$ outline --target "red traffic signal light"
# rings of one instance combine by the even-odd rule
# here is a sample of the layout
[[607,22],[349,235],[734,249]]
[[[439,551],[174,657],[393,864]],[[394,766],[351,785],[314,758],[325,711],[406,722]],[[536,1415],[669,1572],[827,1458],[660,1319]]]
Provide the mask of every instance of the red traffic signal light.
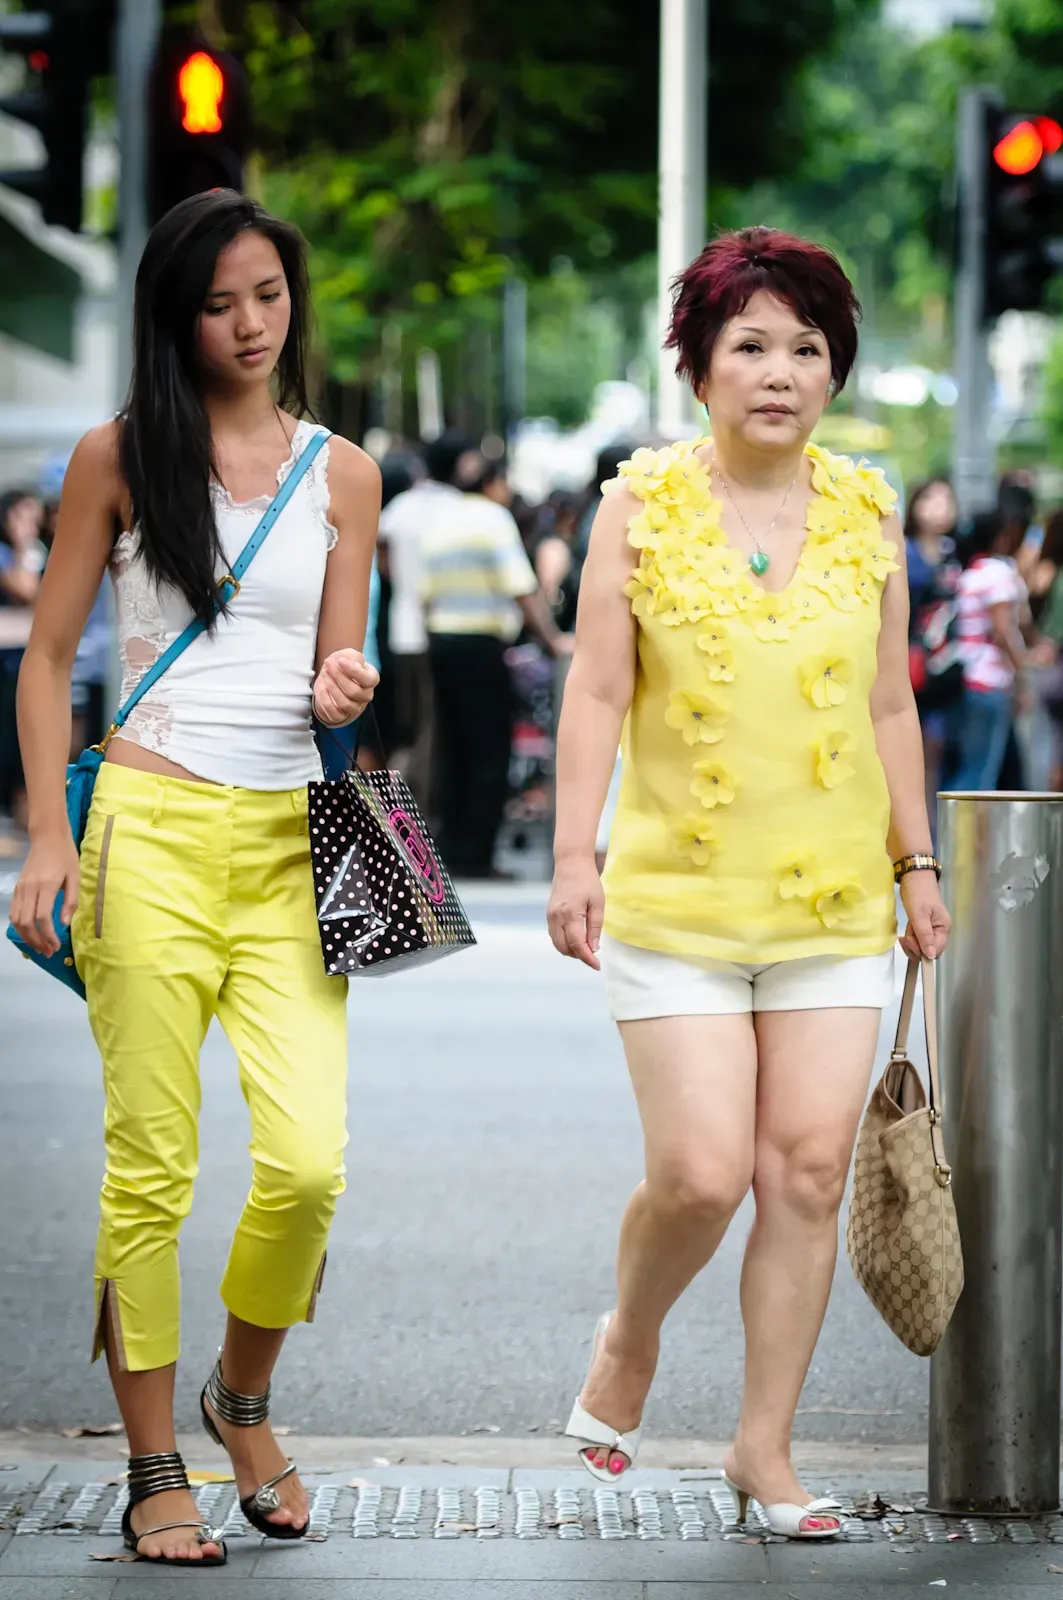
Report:
[[148,214],[153,224],[174,205],[190,196],[218,188],[242,189],[243,164],[250,144],[250,111],[245,74],[239,61],[229,53],[214,48],[197,31],[180,28],[163,34],[152,75],[150,102],[151,116],[146,197]]
[[1014,176],[1026,175],[1034,170],[1046,154],[1055,154],[1063,145],[1063,127],[1051,118],[1040,116],[1034,119],[1021,119],[998,141],[993,150],[994,163],[1003,171]]
[[193,134],[217,134],[223,130],[222,103],[225,97],[225,76],[217,61],[205,51],[199,50],[189,56],[181,65],[178,76],[178,90],[183,108],[182,125],[186,132]]

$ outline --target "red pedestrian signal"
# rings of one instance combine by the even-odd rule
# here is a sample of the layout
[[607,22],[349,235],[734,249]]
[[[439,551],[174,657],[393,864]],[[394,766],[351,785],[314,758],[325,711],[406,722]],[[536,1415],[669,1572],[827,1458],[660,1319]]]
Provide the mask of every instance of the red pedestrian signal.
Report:
[[993,156],[998,167],[1012,175],[1023,175],[1032,171],[1039,163],[1044,152],[1043,142],[1034,122],[1025,120],[1016,124],[995,146]]
[[1046,117],[1019,120],[999,141],[993,149],[993,159],[1000,169],[1013,176],[1027,175],[1037,167],[1045,154],[1055,154],[1063,144],[1063,127],[1053,119]]
[[182,27],[165,30],[156,54],[149,99],[151,116],[146,193],[147,211],[152,224],[183,199],[219,188],[243,189],[243,165],[251,143],[250,110],[245,73],[236,57],[213,47],[197,30]]
[[178,88],[183,107],[182,126],[188,132],[194,134],[216,134],[223,130],[221,107],[225,91],[225,77],[218,63],[206,51],[196,51],[185,60],[179,71]]

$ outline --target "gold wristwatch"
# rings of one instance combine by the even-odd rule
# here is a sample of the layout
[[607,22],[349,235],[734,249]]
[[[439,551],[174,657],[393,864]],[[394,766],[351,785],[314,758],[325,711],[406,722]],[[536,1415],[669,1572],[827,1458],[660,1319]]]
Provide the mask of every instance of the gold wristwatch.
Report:
[[941,863],[934,855],[923,853],[914,853],[903,857],[893,863],[895,884],[908,874],[915,871],[928,870],[934,871],[936,878],[940,881],[942,870]]

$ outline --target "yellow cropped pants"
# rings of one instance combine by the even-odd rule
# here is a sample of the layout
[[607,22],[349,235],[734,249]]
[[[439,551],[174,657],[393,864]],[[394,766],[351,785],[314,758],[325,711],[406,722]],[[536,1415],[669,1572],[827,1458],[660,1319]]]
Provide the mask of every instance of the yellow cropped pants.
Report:
[[121,1367],[135,1372],[171,1364],[179,1354],[178,1233],[191,1205],[198,1165],[199,1055],[211,1018],[217,1015],[237,1054],[241,1087],[250,1110],[252,1181],[220,1289],[227,1310],[248,1323],[274,1329],[312,1318],[335,1203],[344,1186],[343,1152],[346,1144],[346,980],[325,977],[315,919],[305,791],[263,792],[164,778],[105,762],[98,776],[81,857],[83,882],[72,929],[76,966],[86,985],[90,1023],[103,1061],[106,1161],[96,1259],[96,1316],[93,1359],[103,1350],[106,1317]]

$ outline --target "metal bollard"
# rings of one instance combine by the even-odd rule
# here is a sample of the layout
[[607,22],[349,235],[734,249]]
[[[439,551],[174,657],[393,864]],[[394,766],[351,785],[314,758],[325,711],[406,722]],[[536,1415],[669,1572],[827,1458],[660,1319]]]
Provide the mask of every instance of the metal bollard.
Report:
[[946,1137],[965,1263],[965,1288],[942,1346],[930,1362],[929,1505],[942,1512],[1035,1515],[1060,1505],[1061,1227],[1063,1223],[1063,795],[985,793],[939,797],[939,831],[945,896],[955,922],[951,942],[940,964],[940,1050]]

